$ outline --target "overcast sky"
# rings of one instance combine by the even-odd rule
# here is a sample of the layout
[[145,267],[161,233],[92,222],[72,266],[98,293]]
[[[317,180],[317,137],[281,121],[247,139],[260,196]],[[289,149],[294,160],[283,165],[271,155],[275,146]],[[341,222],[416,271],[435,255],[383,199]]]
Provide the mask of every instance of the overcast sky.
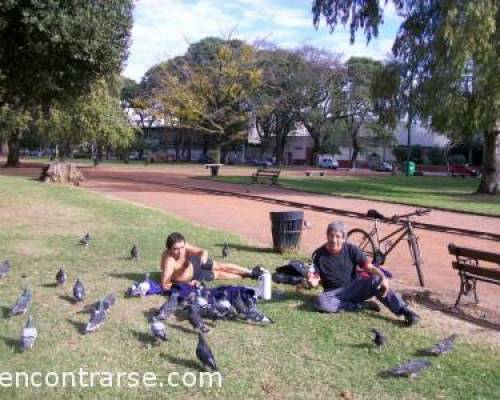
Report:
[[175,56],[184,54],[189,44],[208,36],[228,37],[231,32],[231,38],[239,38],[251,43],[257,40],[267,40],[287,49],[309,44],[342,54],[347,58],[351,56],[367,56],[382,60],[388,54],[401,21],[395,14],[391,6],[385,11],[384,20],[377,39],[372,40],[367,47],[365,37],[359,34],[354,45],[349,45],[349,31],[340,27],[331,35],[323,23],[317,31],[312,25],[311,0],[231,0],[227,1],[215,0],[137,0],[134,13],[134,23],[129,57],[123,74],[138,81],[151,66]]

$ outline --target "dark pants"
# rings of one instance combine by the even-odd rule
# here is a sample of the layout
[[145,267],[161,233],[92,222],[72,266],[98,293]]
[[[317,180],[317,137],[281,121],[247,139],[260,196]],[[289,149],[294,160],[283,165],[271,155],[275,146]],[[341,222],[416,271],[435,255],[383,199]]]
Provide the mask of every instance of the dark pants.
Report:
[[324,292],[315,299],[315,308],[320,311],[331,313],[343,311],[355,311],[361,308],[360,303],[375,296],[383,304],[388,308],[396,315],[402,315],[407,305],[397,293],[390,289],[385,297],[381,296],[378,289],[382,278],[375,276],[370,276],[365,278],[357,278],[347,285],[340,288]]

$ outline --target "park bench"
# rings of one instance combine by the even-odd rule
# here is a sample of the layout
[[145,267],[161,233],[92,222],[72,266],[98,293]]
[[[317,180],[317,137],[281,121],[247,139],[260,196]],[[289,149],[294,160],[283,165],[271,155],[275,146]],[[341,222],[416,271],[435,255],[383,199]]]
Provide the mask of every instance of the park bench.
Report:
[[315,176],[313,175],[323,176],[325,175],[325,171],[321,170],[308,170],[306,171],[305,172],[306,176]]
[[259,179],[259,178],[263,178],[270,179],[272,184],[276,184],[280,174],[281,170],[281,169],[264,168],[260,168],[255,172],[253,173],[252,177],[252,181],[253,183],[257,183]]
[[218,176],[218,174],[220,167],[224,164],[216,163],[212,163],[208,164],[205,164],[205,168],[208,169],[210,169],[211,173],[211,176]]
[[[452,264],[453,268],[457,270],[460,277],[460,290],[455,305],[456,307],[459,303],[462,295],[467,296],[471,290],[473,291],[475,302],[479,302],[476,289],[476,281],[481,281],[493,284],[500,284],[500,254],[496,253],[473,249],[464,247],[460,247],[449,243],[448,248],[450,254],[456,257]],[[484,265],[488,263],[491,265]]]

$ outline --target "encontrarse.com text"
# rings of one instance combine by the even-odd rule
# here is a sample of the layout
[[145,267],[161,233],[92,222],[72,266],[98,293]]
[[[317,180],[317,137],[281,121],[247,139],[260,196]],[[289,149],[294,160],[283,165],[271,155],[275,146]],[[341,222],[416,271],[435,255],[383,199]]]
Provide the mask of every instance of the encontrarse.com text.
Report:
[[183,387],[190,388],[194,387],[205,388],[218,388],[222,387],[222,375],[218,372],[183,372],[185,373],[172,372],[165,376],[160,376],[152,372],[123,372],[87,371],[81,368],[77,371],[67,372],[57,372],[53,371],[43,372],[22,372],[18,371],[12,372],[6,371],[0,372],[0,387],[7,388],[13,387],[17,388],[28,387],[78,387],[82,388],[105,387],[125,387],[129,388],[138,387],[150,388],[159,387]]

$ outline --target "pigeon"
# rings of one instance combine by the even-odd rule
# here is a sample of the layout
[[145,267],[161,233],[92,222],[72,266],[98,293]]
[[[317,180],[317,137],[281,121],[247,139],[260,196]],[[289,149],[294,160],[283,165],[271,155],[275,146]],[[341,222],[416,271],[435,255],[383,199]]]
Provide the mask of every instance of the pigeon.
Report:
[[76,301],[79,302],[84,300],[86,296],[85,288],[82,282],[78,279],[77,279],[73,287],[73,296]]
[[200,314],[201,312],[199,305],[197,303],[193,303],[188,306],[188,319],[190,323],[193,327],[194,329],[203,333],[208,333],[209,331],[202,319]]
[[24,351],[31,349],[35,343],[38,335],[37,329],[34,325],[33,323],[32,316],[30,315],[26,324],[22,331],[21,338],[21,350]]
[[84,235],[80,241],[80,244],[85,246],[88,247],[90,242],[90,234],[88,233],[86,233],[85,236]]
[[150,323],[150,329],[153,336],[163,341],[167,341],[168,340],[166,328],[163,322],[153,316]]
[[216,303],[216,309],[220,312],[225,314],[227,318],[231,319],[235,319],[236,318],[238,313],[231,303],[228,299],[228,295],[227,291],[224,291],[222,297]]
[[229,254],[229,246],[227,242],[225,242],[223,247],[222,250],[222,256],[223,258],[227,258]]
[[143,281],[139,283],[140,282],[135,282],[127,291],[127,295],[133,297],[137,297],[144,296],[149,292],[150,288],[149,277],[149,273],[146,273]]
[[56,280],[58,285],[64,285],[67,279],[67,275],[63,268],[61,267],[57,273],[56,276]]
[[205,369],[210,368],[214,371],[218,371],[215,359],[212,352],[205,339],[202,333],[199,333],[198,338],[199,338],[198,343],[196,349],[196,355],[202,364]]
[[31,304],[32,300],[32,294],[30,290],[31,289],[26,288],[22,293],[20,297],[19,297],[14,305],[11,309],[11,315],[18,315],[23,314],[27,311]]
[[103,305],[104,309],[106,312],[115,304],[116,300],[116,295],[113,293],[109,293],[103,300]]
[[312,223],[311,223],[308,221],[307,220],[303,220],[303,224],[306,229],[311,229],[312,227]]
[[373,339],[373,341],[377,347],[380,347],[386,344],[388,339],[387,338],[387,337],[380,332],[380,331],[374,328],[370,330],[375,335]]
[[201,287],[197,287],[195,291],[196,295],[195,300],[198,305],[202,308],[203,308],[207,307],[208,303],[208,301],[203,295],[202,289]]
[[422,351],[426,355],[431,355],[438,356],[452,351],[455,343],[455,341],[458,336],[459,335],[453,334],[452,335],[444,339],[437,343],[432,347]]
[[209,304],[209,305],[201,310],[201,316],[204,318],[212,320],[222,320],[226,319],[227,316],[227,312],[223,310],[218,309],[216,305],[214,304]]
[[105,322],[106,318],[106,311],[104,308],[104,304],[102,300],[101,301],[100,299],[98,308],[92,311],[90,319],[85,329],[85,333],[89,333],[94,331],[100,328],[101,325]]
[[0,263],[0,279],[5,277],[10,271],[11,267],[10,262],[7,260],[5,260]]
[[275,322],[268,317],[265,314],[256,308],[256,302],[255,298],[248,298],[246,303],[247,305],[247,311],[244,315],[245,320],[254,322],[258,323],[262,323],[266,324],[270,323],[274,323]]
[[156,317],[159,320],[164,320],[168,318],[172,315],[174,314],[177,309],[179,302],[179,292],[177,291],[173,291],[170,296],[170,298],[166,301],[164,303],[160,308],[158,313]]
[[398,377],[409,377],[414,378],[418,376],[424,368],[428,367],[432,364],[430,361],[422,359],[413,359],[397,367],[392,369],[389,371],[393,376]]
[[134,244],[130,251],[131,259],[137,261],[138,261],[139,257],[139,252],[138,247]]
[[243,300],[241,296],[241,292],[242,291],[238,290],[234,299],[233,303],[232,303],[237,312],[244,315],[247,313],[248,309]]

